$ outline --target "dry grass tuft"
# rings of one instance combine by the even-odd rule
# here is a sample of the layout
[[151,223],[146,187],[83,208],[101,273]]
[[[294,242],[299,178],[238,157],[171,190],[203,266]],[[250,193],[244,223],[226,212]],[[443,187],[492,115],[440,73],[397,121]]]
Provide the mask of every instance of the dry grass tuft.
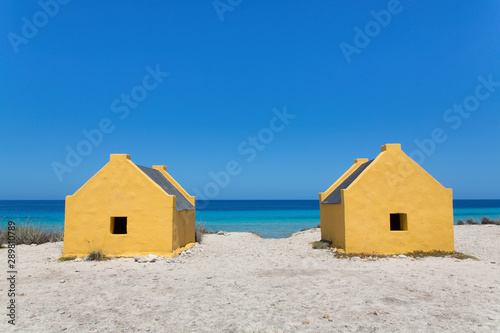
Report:
[[101,250],[91,250],[86,258],[86,260],[91,261],[101,261],[109,259],[110,258],[107,258],[105,253]]
[[487,224],[496,225],[500,225],[500,220],[496,221],[487,217],[483,217],[481,220],[481,224],[483,225]]
[[[15,230],[10,233],[15,235],[14,242],[16,245],[25,244],[29,245],[33,244],[37,244],[37,245],[50,242],[55,242],[62,241],[64,233],[63,230],[58,230],[50,229],[40,224],[37,220],[33,221],[28,218],[23,222],[16,222]],[[8,231],[7,226],[0,229],[0,245],[7,244],[8,240]]]
[[488,217],[483,217],[480,222],[479,222],[472,218],[468,218],[466,221],[460,220],[458,220],[457,225],[500,225],[500,220],[494,220]]
[[204,222],[201,222],[197,224],[195,228],[195,240],[197,243],[201,243],[203,238],[203,235],[206,234],[211,234],[215,233],[211,231],[206,228]]

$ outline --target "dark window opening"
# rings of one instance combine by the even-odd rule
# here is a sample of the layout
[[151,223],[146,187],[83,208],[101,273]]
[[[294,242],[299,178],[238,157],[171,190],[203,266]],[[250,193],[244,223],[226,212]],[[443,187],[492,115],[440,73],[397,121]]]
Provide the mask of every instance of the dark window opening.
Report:
[[111,217],[111,233],[114,234],[127,234],[127,217]]
[[396,214],[390,214],[390,230],[393,231],[407,231],[407,214],[398,213]]

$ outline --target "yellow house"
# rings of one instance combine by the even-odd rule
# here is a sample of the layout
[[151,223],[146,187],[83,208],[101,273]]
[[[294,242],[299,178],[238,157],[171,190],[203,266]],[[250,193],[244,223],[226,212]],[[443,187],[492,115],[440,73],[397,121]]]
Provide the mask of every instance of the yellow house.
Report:
[[151,254],[162,256],[172,256],[184,249],[190,247],[195,241],[195,197],[188,194],[166,171],[166,166],[145,167],[134,164],[126,154],[111,154],[109,162],[72,195],[66,196],[63,256],[87,256],[91,250],[102,250],[109,256],[145,256]]
[[404,253],[418,250],[427,251],[435,250],[454,251],[452,190],[444,187],[401,150],[401,144],[387,144],[381,147],[381,152],[374,160],[356,159],[350,169],[345,173],[326,191],[319,194],[320,205],[321,235],[323,240],[327,240],[349,253],[376,253],[391,254]]

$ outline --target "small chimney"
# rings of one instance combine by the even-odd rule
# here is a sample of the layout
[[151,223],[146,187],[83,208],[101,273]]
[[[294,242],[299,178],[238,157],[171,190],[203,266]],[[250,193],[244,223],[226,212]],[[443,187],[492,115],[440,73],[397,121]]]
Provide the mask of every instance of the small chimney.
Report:
[[130,160],[130,155],[126,154],[110,154],[110,161],[125,160]]
[[386,144],[381,147],[381,152],[388,151],[392,151],[399,150],[400,152],[401,148],[401,144]]
[[151,167],[153,168],[153,169],[161,171],[164,170],[162,171],[167,171],[167,167],[163,165],[155,165]]

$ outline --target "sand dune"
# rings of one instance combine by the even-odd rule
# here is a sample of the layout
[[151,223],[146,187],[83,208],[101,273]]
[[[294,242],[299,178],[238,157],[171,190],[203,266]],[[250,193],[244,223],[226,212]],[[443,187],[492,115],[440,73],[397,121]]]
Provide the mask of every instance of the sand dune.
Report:
[[[6,314],[1,316],[0,331],[39,332],[268,332],[295,332],[342,331],[349,332],[398,331],[421,332],[437,331],[466,332],[500,331],[500,226],[455,226],[456,250],[476,256],[477,260],[391,258],[372,261],[357,259],[336,259],[326,250],[312,250],[310,242],[320,239],[319,228],[303,231],[285,239],[263,239],[251,233],[230,233],[226,235],[206,235],[203,243],[193,248],[189,254],[145,264],[126,258],[115,259],[103,262],[60,262],[62,242],[37,246],[18,246],[17,326],[8,325]],[[2,278],[1,295],[3,313],[7,304],[7,280]],[[7,272],[6,250],[1,250],[3,266]]]

